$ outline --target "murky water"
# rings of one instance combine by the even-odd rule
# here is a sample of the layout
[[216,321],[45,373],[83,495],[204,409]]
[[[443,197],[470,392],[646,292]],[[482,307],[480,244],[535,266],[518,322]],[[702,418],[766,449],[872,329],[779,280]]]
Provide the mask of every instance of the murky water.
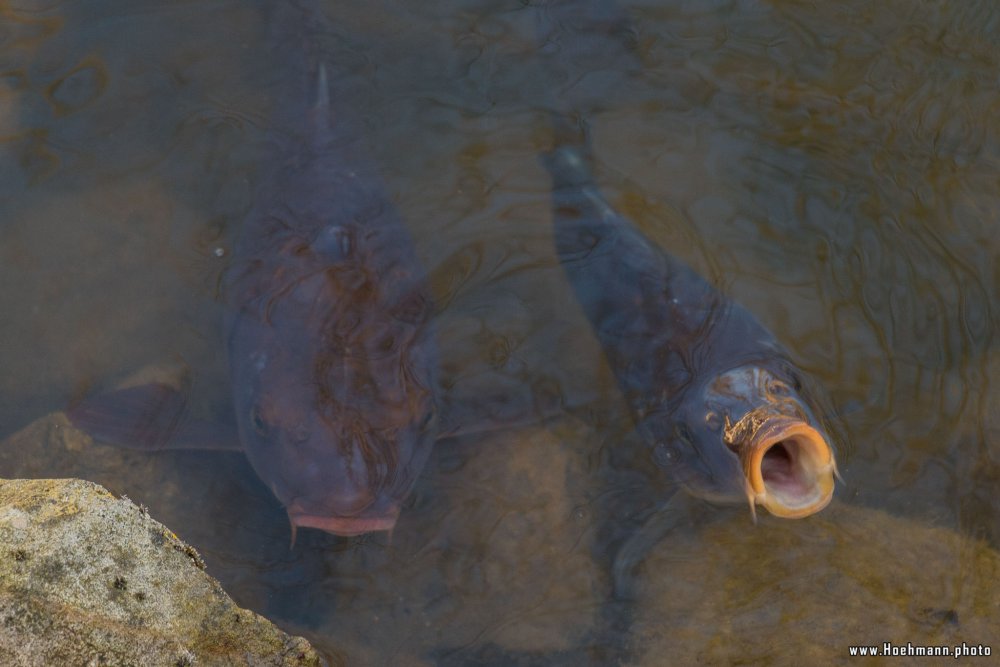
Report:
[[[604,193],[651,236],[753,311],[831,393],[841,436],[839,500],[1000,545],[1000,400],[996,338],[1000,285],[1000,12],[993,2],[622,2],[634,19],[641,70],[629,72],[598,38],[558,65],[540,58],[533,38],[539,9],[520,2],[401,2],[325,3],[367,89],[353,104],[367,119],[372,146],[434,283],[447,385],[466,397],[512,396],[520,418],[561,400],[569,411],[552,421],[440,443],[394,535],[344,539],[305,531],[291,550],[284,513],[238,455],[81,451],[77,460],[11,460],[1,475],[86,476],[140,501],[202,552],[210,570],[240,602],[307,636],[331,658],[355,664],[578,664],[581,657],[613,663],[626,641],[615,635],[606,556],[634,524],[631,516],[670,491],[650,487],[645,463],[616,455],[631,443],[622,404],[552,252],[547,176],[536,159],[545,142],[545,111],[573,98],[591,125]],[[0,438],[89,391],[151,364],[180,364],[193,371],[196,409],[224,413],[228,393],[217,288],[228,248],[249,205],[264,131],[274,56],[261,50],[263,7],[236,2],[19,1],[0,3]],[[838,513],[822,525],[832,541],[860,540],[856,514]],[[698,550],[741,549],[738,530],[685,549],[685,558],[699,562]],[[768,578],[746,573],[755,595],[783,596]],[[831,634],[827,659],[842,659],[853,638]],[[980,567],[959,553],[942,571]],[[710,509],[709,516],[733,518],[740,510]],[[677,529],[698,535],[698,521]]]

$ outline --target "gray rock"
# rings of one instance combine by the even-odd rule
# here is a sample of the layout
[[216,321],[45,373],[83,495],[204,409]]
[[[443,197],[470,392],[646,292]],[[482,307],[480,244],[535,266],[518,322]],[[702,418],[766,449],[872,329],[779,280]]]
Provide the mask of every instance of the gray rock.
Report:
[[72,480],[1,480],[0,490],[0,665],[33,665],[319,665],[320,659],[306,640],[285,634],[259,615],[237,607],[214,579],[206,574],[199,554],[139,507],[88,481]]

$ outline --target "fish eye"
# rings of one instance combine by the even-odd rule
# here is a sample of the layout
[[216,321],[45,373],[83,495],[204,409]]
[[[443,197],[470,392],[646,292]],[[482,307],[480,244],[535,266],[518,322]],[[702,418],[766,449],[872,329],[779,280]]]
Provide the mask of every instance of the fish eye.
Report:
[[720,416],[717,412],[713,411],[709,411],[706,415],[706,424],[710,429],[714,431],[718,430],[722,425],[722,420]]
[[264,419],[258,406],[255,405],[251,408],[250,415],[251,424],[259,436],[266,436],[268,432],[268,426]]
[[801,392],[802,388],[802,383],[800,378],[797,374],[793,373],[789,375],[794,389],[797,392]]
[[669,467],[678,461],[680,457],[676,447],[662,441],[656,445],[653,451],[653,457],[655,462],[662,467]]

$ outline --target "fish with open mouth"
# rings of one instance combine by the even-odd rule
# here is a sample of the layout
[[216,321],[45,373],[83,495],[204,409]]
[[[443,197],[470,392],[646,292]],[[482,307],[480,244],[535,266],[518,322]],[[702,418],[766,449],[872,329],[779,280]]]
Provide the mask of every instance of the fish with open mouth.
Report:
[[96,439],[133,447],[162,448],[239,448],[285,507],[293,528],[314,528],[345,536],[393,529],[404,500],[424,466],[436,435],[436,353],[430,292],[410,235],[396,212],[364,140],[364,122],[350,110],[345,89],[330,73],[332,34],[319,8],[309,3],[276,2],[270,15],[268,45],[283,78],[274,95],[263,174],[256,186],[256,201],[241,229],[225,279],[225,325],[236,429],[191,419],[184,394],[166,383],[151,383],[89,397],[67,411],[71,422]]
[[589,144],[581,121],[553,113],[556,146],[542,158],[552,178],[555,244],[559,261],[599,341],[644,442],[649,446],[655,461],[692,495],[718,502],[748,502],[755,518],[757,505],[780,517],[799,518],[818,512],[830,502],[838,475],[832,443],[820,420],[805,377],[771,333],[746,309],[726,297],[686,264],[659,247],[604,199],[591,176]]

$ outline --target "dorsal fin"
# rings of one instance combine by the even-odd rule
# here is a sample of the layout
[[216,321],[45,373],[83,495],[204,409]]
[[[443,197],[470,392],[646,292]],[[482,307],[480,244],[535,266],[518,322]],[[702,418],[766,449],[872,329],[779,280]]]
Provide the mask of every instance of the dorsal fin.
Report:
[[310,110],[311,132],[312,143],[316,146],[321,146],[329,142],[332,137],[332,130],[331,125],[333,121],[331,110],[329,86],[329,82],[325,63],[320,62],[317,69],[316,82],[315,100]]
[[317,79],[317,95],[314,109],[317,114],[321,114],[328,115],[330,107],[328,80],[325,63],[319,63]]

